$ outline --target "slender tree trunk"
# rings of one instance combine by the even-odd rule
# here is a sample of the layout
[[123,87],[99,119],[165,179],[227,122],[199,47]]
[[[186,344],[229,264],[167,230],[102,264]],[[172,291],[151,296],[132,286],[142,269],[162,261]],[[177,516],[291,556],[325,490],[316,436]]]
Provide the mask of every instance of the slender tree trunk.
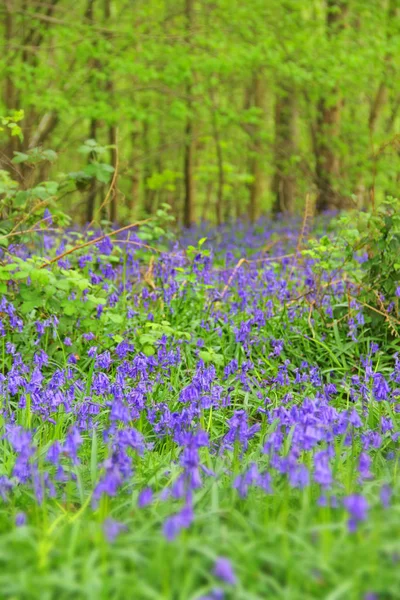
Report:
[[154,191],[148,187],[148,181],[151,177],[152,171],[150,159],[149,130],[149,123],[145,119],[143,126],[143,144],[144,164],[143,169],[144,191],[144,200],[143,204],[144,212],[148,215],[153,215]]
[[223,159],[221,143],[220,142],[218,130],[216,128],[215,133],[215,139],[217,159],[218,171],[218,180],[217,193],[216,208],[217,224],[220,225],[222,224],[222,219],[224,203],[223,193],[224,187],[224,180]]
[[373,101],[370,112],[369,117],[369,128],[371,137],[375,131],[377,122],[380,115],[381,111],[387,100],[387,88],[385,82],[382,81],[379,86],[376,94]]
[[[93,222],[96,199],[97,191],[97,183],[96,178],[92,177],[86,202],[86,222],[89,223]],[[90,139],[96,139],[97,131],[97,123],[96,119],[92,119],[90,123],[90,127],[89,134]],[[92,162],[96,157],[93,152],[89,157],[89,162]]]
[[287,85],[282,85],[278,92],[275,107],[275,170],[272,182],[272,191],[274,200],[273,204],[272,211],[275,216],[280,213],[287,214],[292,214],[294,209],[296,186],[295,166],[292,160],[296,152],[297,142],[296,137],[297,105],[295,92],[288,83]]
[[[369,128],[371,136],[372,136],[374,132],[383,107],[387,101],[388,92],[387,87],[387,81],[390,81],[393,76],[392,61],[394,56],[388,51],[385,56],[384,74],[384,78],[379,84],[377,91],[372,103],[369,116]],[[400,7],[399,6],[399,0],[390,0],[388,4],[386,37],[388,44],[392,37],[392,31],[393,23],[396,23],[399,16]]]
[[49,111],[42,116],[36,129],[32,134],[29,141],[29,149],[36,147],[42,144],[45,140],[55,128],[58,122],[58,116],[57,112],[53,111]]
[[[5,56],[8,57],[11,53],[11,47],[14,30],[14,22],[12,6],[13,4],[13,0],[6,0],[4,6],[5,10],[4,27],[4,33],[5,43],[4,48]],[[8,67],[4,79],[4,88],[3,92],[4,100],[4,105],[8,114],[9,113],[16,108],[16,92],[11,72]],[[0,154],[0,167],[9,169],[11,165],[11,160],[16,149],[17,138],[10,136],[3,150]]]
[[400,106],[400,95],[397,95],[393,101],[390,114],[386,122],[385,127],[385,133],[388,133],[387,134],[391,132],[394,126],[399,112]]
[[[186,87],[187,103],[187,115],[185,129],[184,162],[184,195],[183,222],[185,227],[189,227],[193,224],[194,216],[195,192],[194,173],[194,157],[195,153],[194,134],[192,97],[192,86],[189,82]],[[192,30],[194,17],[193,12],[194,4],[194,0],[186,0],[185,8],[186,22],[186,40],[189,45]]]
[[[111,124],[109,127],[109,143],[112,147],[110,149],[110,162],[116,171],[117,167],[117,128],[115,124]],[[111,191],[110,206],[110,220],[112,223],[116,223],[118,219],[118,204],[117,181],[117,177],[114,177],[114,183],[113,187]]]
[[[96,202],[97,191],[98,187],[95,177],[91,178],[88,194],[86,200],[86,222],[89,223],[93,222]],[[94,8],[95,0],[88,0],[86,8],[85,17],[91,27],[94,22]],[[96,140],[97,136],[98,123],[96,119],[92,117],[89,127],[89,138],[95,140]],[[100,68],[100,66],[97,59],[91,59],[89,62],[89,68],[91,72]],[[95,153],[91,153],[88,158],[89,163],[90,163],[97,159]],[[92,81],[89,82],[93,85]]]
[[329,210],[333,210],[341,207],[341,199],[335,187],[336,182],[339,175],[339,159],[334,147],[334,143],[338,136],[340,129],[340,113],[341,107],[338,102],[330,106],[325,99],[322,99],[318,106],[317,131],[316,173],[318,192],[316,206],[318,212]]
[[[343,208],[346,200],[337,192],[337,181],[339,174],[339,158],[335,148],[340,130],[340,120],[342,101],[338,96],[338,92],[334,89],[334,99],[321,98],[318,104],[317,111],[316,137],[315,150],[317,194],[316,208],[318,212]],[[344,26],[344,20],[348,5],[347,0],[327,0],[327,17],[326,22],[328,38],[333,39]]]
[[185,227],[191,227],[193,221],[195,190],[194,183],[194,144],[192,139],[193,137],[193,127],[191,117],[188,117],[185,130],[186,141],[185,142],[184,169],[184,213],[183,220]]
[[[110,150],[110,162],[114,169],[117,169],[117,151],[116,147],[117,143],[117,125],[113,122],[108,125],[108,142],[111,147]],[[118,218],[118,204],[117,183],[116,178],[111,192],[109,210],[109,218],[112,223],[116,223]],[[114,82],[110,73],[108,79],[106,82],[106,90],[108,97],[110,106],[113,107],[114,103]],[[104,0],[104,15],[105,25],[108,27],[111,19],[111,0]],[[110,38],[111,34],[106,34],[107,38]]]
[[211,206],[213,189],[214,183],[212,179],[208,182],[206,189],[205,200],[203,204],[201,217],[201,221],[206,221]]
[[[12,0],[6,0],[5,5],[5,29],[4,33],[5,37],[5,48],[4,46],[5,55],[8,56],[11,52],[11,47],[13,35],[13,23]],[[7,110],[11,110],[15,108],[15,89],[11,73],[7,70],[4,81],[5,82],[4,93],[4,103]]]
[[[58,123],[58,116],[56,110],[51,110],[41,116],[34,105],[25,110],[24,129],[24,139],[21,147],[24,152],[40,145],[48,138]],[[30,29],[26,37],[24,32],[25,18],[24,16],[22,36],[24,40],[23,45],[30,46],[32,49],[25,47],[22,52],[22,62],[32,67],[37,67],[40,59],[37,51],[40,47],[45,37],[45,33],[51,26],[51,21],[46,22],[39,28],[29,23]],[[59,0],[50,0],[45,3],[46,9],[43,14],[47,17],[52,18]],[[29,169],[23,164],[21,164],[23,176],[29,175]],[[25,1],[22,6],[25,11],[29,6],[29,1]]]
[[131,178],[131,193],[127,197],[126,202],[126,206],[130,215],[136,205],[137,207],[139,203],[140,181],[140,173],[138,163],[138,154],[137,150],[140,134],[139,128],[137,123],[135,123],[134,128],[131,134],[132,151],[131,166],[132,173]]
[[[259,125],[251,128],[250,133],[251,137],[250,144],[250,172],[252,176],[252,181],[249,185],[249,195],[248,216],[250,221],[253,222],[257,219],[262,191],[262,175],[263,171],[262,166],[263,144]],[[246,103],[251,97],[253,100],[253,105],[262,112],[264,118],[264,87],[262,77],[262,73],[256,73],[253,78],[251,94],[247,96]]]
[[[393,54],[389,51],[385,54],[384,75],[379,85],[371,106],[368,123],[369,127],[371,153],[374,157],[372,160],[373,182],[369,189],[368,199],[371,203],[374,210],[375,204],[375,182],[378,159],[375,155],[374,148],[374,134],[383,109],[388,100],[389,93],[387,82],[392,80],[395,76],[393,65]],[[389,46],[393,33],[393,23],[398,23],[400,9],[399,0],[389,0],[387,15],[386,40]],[[386,125],[386,132],[390,131],[392,125],[393,125],[396,118],[398,107],[395,102],[391,115]],[[398,184],[398,176],[396,182]]]
[[216,115],[218,108],[215,102],[214,90],[211,87],[210,94],[212,106],[211,105],[212,111],[211,118],[216,155],[218,172],[217,193],[215,207],[215,212],[217,225],[221,225],[223,220],[224,198],[223,196],[224,192],[224,179],[223,156],[222,148]]
[[[164,129],[164,121],[162,113],[159,117],[158,127],[157,128],[158,140],[157,142],[159,147],[161,148],[162,140],[168,139]],[[162,185],[155,191],[155,205],[154,210],[157,210],[163,200],[166,191],[162,189]],[[157,152],[155,163],[156,170],[160,174],[162,174],[164,170],[163,157],[163,151]]]

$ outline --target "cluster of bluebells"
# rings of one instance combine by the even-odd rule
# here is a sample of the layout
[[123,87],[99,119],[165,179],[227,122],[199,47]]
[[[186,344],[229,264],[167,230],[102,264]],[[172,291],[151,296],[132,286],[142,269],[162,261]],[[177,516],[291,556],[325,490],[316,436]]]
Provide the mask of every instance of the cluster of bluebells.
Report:
[[[231,487],[243,502],[250,494],[273,495],[288,487],[296,494],[313,485],[318,491],[319,504],[338,508],[352,533],[369,517],[370,501],[364,494],[364,485],[374,478],[374,460],[379,453],[389,461],[396,459],[398,446],[396,416],[400,411],[400,357],[394,356],[391,372],[376,370],[379,348],[374,344],[360,362],[358,372],[336,378],[303,359],[294,359],[286,340],[274,334],[274,319],[286,306],[287,332],[296,335],[300,321],[310,319],[308,305],[290,302],[300,294],[317,303],[313,259],[302,260],[295,267],[288,257],[274,264],[257,251],[268,243],[271,233],[239,227],[229,236],[215,232],[215,244],[211,239],[208,254],[198,254],[190,265],[181,246],[164,255],[151,266],[154,284],[149,285],[134,247],[126,246],[120,263],[109,260],[115,247],[108,238],[79,257],[62,261],[65,270],[77,264],[88,276],[88,280],[106,295],[106,302],[96,310],[92,321],[101,320],[110,310],[117,309],[122,318],[119,334],[94,332],[76,317],[67,331],[60,335],[60,315],[37,316],[32,324],[18,312],[18,300],[0,299],[0,334],[7,360],[0,376],[2,404],[2,441],[12,453],[13,460],[3,458],[0,493],[4,503],[16,496],[15,524],[23,526],[34,512],[26,499],[33,496],[39,505],[53,498],[65,503],[74,488],[79,499],[79,472],[91,472],[90,507],[96,512],[103,498],[113,499],[136,493],[138,510],[162,504],[164,535],[171,541],[196,521],[196,494],[209,489],[212,482]],[[145,323],[160,324],[167,317],[190,336],[161,333],[151,353],[145,352],[139,338]],[[346,492],[336,468],[337,462],[351,460],[356,465],[352,493]],[[352,301],[348,335],[354,342],[363,323],[362,307]],[[214,575],[232,586],[237,579],[228,559],[220,558],[215,565]],[[344,282],[332,284],[331,297],[319,299],[328,319],[331,315],[333,298],[340,299],[346,291]],[[279,232],[286,241],[273,245],[276,258],[295,248],[296,240],[290,229]],[[111,542],[127,527],[109,516],[104,521],[104,533]],[[246,268],[234,269],[242,250],[254,249],[254,261]],[[386,482],[380,489],[380,503],[387,509],[391,504],[391,488]],[[171,459],[154,478],[152,466],[163,451]],[[47,238],[44,250],[60,252],[66,243]],[[181,272],[196,276],[196,284],[186,285]],[[54,351],[62,346],[63,364],[54,360]],[[209,337],[218,351],[209,352]],[[24,342],[24,330],[29,331],[30,343]],[[87,290],[82,290],[82,302],[87,301]],[[217,589],[212,597],[223,597]]]

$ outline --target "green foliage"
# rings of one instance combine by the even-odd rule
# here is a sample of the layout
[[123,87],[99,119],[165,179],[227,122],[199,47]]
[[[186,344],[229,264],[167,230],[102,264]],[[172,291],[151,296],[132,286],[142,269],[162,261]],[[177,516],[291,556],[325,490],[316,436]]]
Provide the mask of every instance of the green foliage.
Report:
[[397,289],[400,283],[400,203],[398,199],[389,197],[377,208],[376,212],[368,214],[361,213],[358,217],[357,227],[360,237],[356,248],[367,252],[368,260],[361,265],[364,272],[363,281],[367,287],[372,288],[382,294],[386,302],[390,302],[394,300]]
[[171,215],[171,206],[164,202],[157,210],[154,216],[148,219],[148,222],[142,225],[138,234],[139,239],[143,240],[146,245],[157,243],[160,250],[168,248],[170,242],[175,239],[175,234],[171,226],[175,219],[173,215]]
[[[112,0],[109,15],[100,2],[88,19],[88,2],[78,0],[71,9],[63,0],[43,11],[28,3],[23,9],[12,11],[12,37],[0,59],[0,67],[12,92],[7,104],[0,105],[0,113],[8,114],[1,127],[24,139],[14,160],[23,161],[33,139],[41,136],[42,144],[57,149],[62,170],[75,172],[76,193],[63,199],[64,207],[84,214],[81,192],[94,178],[101,184],[108,184],[112,175],[108,127],[117,125],[120,162],[118,184],[127,201],[119,213],[125,217],[154,209],[165,200],[173,204],[176,217],[182,215],[186,119],[193,119],[195,144],[196,217],[214,218],[218,179],[222,164],[224,217],[239,216],[246,212],[252,183],[257,182],[262,210],[271,206],[270,190],[276,163],[276,107],[284,92],[295,99],[296,142],[284,166],[296,182],[298,202],[300,208],[306,193],[313,193],[315,181],[315,144],[324,133],[318,130],[318,111],[322,101],[331,107],[340,106],[339,134],[330,140],[340,168],[334,183],[346,198],[355,197],[360,205],[369,203],[367,190],[375,186],[380,201],[386,193],[396,194],[399,155],[389,143],[398,125],[400,35],[396,4],[348,0],[342,27],[336,27],[332,36],[327,31],[327,0],[272,2],[254,0],[244,3],[196,1],[189,45],[186,41],[186,21],[183,1],[176,5],[165,0],[138,1],[133,15],[128,0]],[[259,77],[265,86],[256,102],[255,81]],[[22,31],[38,30],[26,47]],[[94,163],[82,169],[80,151]],[[150,190],[153,199],[151,208],[146,197]],[[97,141],[82,142],[96,134]],[[74,148],[84,143],[78,154]],[[336,12],[345,4],[338,2]],[[132,180],[138,183],[132,192]]]
[[154,191],[163,190],[171,191],[171,192],[176,190],[176,181],[182,178],[182,174],[180,172],[176,172],[166,169],[160,173],[154,173],[147,179],[146,184],[147,188]]
[[16,110],[5,116],[0,116],[0,134],[9,133],[13,137],[18,137],[22,142],[23,138],[23,132],[21,127],[19,124],[24,118],[24,110]]

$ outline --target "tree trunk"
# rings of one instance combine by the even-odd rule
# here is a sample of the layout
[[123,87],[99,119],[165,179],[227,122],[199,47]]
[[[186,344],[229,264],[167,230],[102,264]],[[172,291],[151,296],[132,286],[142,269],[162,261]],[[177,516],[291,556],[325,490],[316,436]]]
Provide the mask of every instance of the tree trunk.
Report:
[[[117,162],[117,128],[115,124],[109,125],[109,143],[112,147],[110,149],[110,162],[115,171],[118,167]],[[118,204],[117,181],[117,177],[113,173],[114,183],[111,191],[110,204],[110,220],[112,223],[116,223],[118,218]]]
[[148,180],[150,179],[152,172],[152,168],[150,160],[151,159],[149,141],[149,123],[145,120],[143,124],[143,144],[144,164],[143,169],[144,191],[143,208],[146,215],[152,215],[153,213],[154,195],[155,197],[154,191],[148,187]]
[[[6,58],[11,54],[11,48],[13,35],[14,25],[12,6],[14,0],[6,0],[5,5],[4,33],[5,41],[4,50]],[[7,113],[9,113],[16,108],[16,92],[11,72],[7,69],[4,79],[4,89],[3,93],[4,97],[4,103]],[[0,166],[6,169],[10,169],[14,151],[17,149],[17,138],[9,136],[6,145],[0,155]]]
[[129,212],[130,216],[135,206],[138,206],[139,202],[140,182],[140,173],[138,163],[138,155],[137,148],[140,135],[139,127],[137,123],[134,124],[134,129],[131,134],[132,151],[131,166],[132,175],[131,176],[131,193],[127,197],[126,202],[126,206]]
[[[12,0],[7,0],[5,3],[5,33],[4,31],[5,39],[5,44],[4,49],[6,57],[11,53],[11,47],[13,35],[13,23]],[[4,104],[7,110],[15,109],[15,89],[11,73],[7,70],[4,80],[5,84],[4,93]]]
[[216,155],[217,165],[218,171],[217,192],[215,207],[216,222],[218,226],[222,224],[223,219],[224,197],[223,199],[224,187],[224,178],[223,157],[222,148],[216,115],[218,108],[215,101],[214,91],[211,87],[210,91],[211,103],[211,118]]
[[[340,118],[342,102],[338,96],[337,88],[333,92],[334,99],[320,98],[317,109],[317,115],[315,149],[317,196],[316,207],[318,212],[344,208],[345,200],[338,192],[336,187],[339,174],[339,159],[335,147],[340,131]],[[332,39],[343,28],[345,15],[347,11],[347,0],[327,0],[327,12],[326,25],[328,38]]]
[[[110,150],[110,163],[116,171],[117,167],[117,125],[113,122],[108,125],[108,142],[111,147]],[[109,218],[112,223],[116,223],[118,218],[118,205],[117,182],[115,177],[110,197],[109,214]],[[110,106],[114,108],[114,85],[111,74],[106,82],[106,93],[107,91]],[[104,0],[104,16],[105,24],[108,28],[111,18],[111,0]],[[110,38],[111,34],[106,33],[106,37]]]
[[[380,116],[381,111],[387,100],[388,93],[386,82],[391,80],[394,75],[392,65],[393,55],[388,51],[385,56],[384,77],[379,85],[370,110],[369,119],[369,128],[371,137],[375,130],[377,122]],[[389,2],[387,14],[387,20],[386,39],[389,44],[393,34],[392,29],[394,23],[396,23],[399,16],[399,9],[400,9],[398,0],[390,0]]]
[[341,199],[335,187],[336,181],[339,175],[339,160],[334,147],[334,143],[338,136],[340,128],[340,113],[341,107],[338,101],[332,105],[328,105],[325,99],[322,99],[318,106],[317,131],[316,168],[316,175],[318,192],[316,206],[318,212],[337,209],[341,207]]
[[296,112],[297,106],[295,93],[289,84],[281,86],[277,95],[275,107],[275,145],[274,149],[275,157],[275,170],[272,182],[273,204],[272,211],[275,216],[280,213],[285,214],[293,214],[296,190],[296,179],[294,169],[293,160],[296,150],[297,143],[296,136]]
[[[387,102],[389,96],[387,84],[395,78],[395,71],[393,67],[393,56],[391,52],[387,50],[384,60],[384,69],[383,78],[379,85],[370,110],[368,125],[369,126],[371,153],[373,157],[372,162],[373,182],[369,189],[369,197],[373,210],[375,209],[375,182],[377,169],[377,165],[379,158],[375,156],[374,145],[374,134],[384,106]],[[393,24],[398,24],[399,14],[399,0],[389,0],[387,15],[386,39],[389,46],[393,33]],[[390,116],[386,124],[386,132],[388,133],[395,122],[398,108],[398,101],[396,100]],[[396,183],[399,182],[397,177]]]
[[[97,182],[94,176],[91,178],[88,194],[86,201],[86,223],[93,223],[97,192]],[[93,13],[95,0],[88,0],[87,7],[86,6],[85,17],[91,27],[94,22],[94,15]],[[95,140],[96,140],[97,136],[98,121],[93,117],[90,122],[89,131],[89,138]],[[89,68],[91,72],[101,67],[100,66],[97,59],[91,59],[89,62]],[[88,158],[89,163],[90,163],[97,159],[95,153],[91,153]]]
[[201,221],[204,222],[208,219],[207,218],[212,201],[213,187],[214,184],[212,178],[208,183],[206,189],[205,200],[203,204],[201,217]]
[[[256,125],[255,127],[251,127],[250,132],[251,137],[250,144],[250,172],[252,176],[252,181],[249,185],[249,195],[248,216],[250,221],[253,222],[257,219],[262,191],[262,174],[263,172],[261,164],[263,151],[263,145],[260,131],[261,129],[260,125]],[[262,117],[264,117],[264,88],[262,78],[262,73],[256,73],[253,78],[251,94],[247,95],[246,104],[251,97],[253,100],[253,105],[262,112]]]
[[[184,162],[184,196],[183,219],[183,223],[186,228],[192,225],[194,217],[195,192],[194,177],[194,157],[195,151],[194,142],[193,109],[191,96],[192,94],[192,86],[189,82],[186,87],[187,103],[187,115],[185,129]],[[191,31],[193,24],[193,10],[194,0],[186,0],[185,10],[186,20],[186,40],[189,45],[190,42]]]
[[[97,182],[95,178],[96,177],[92,177],[90,183],[89,191],[86,202],[86,222],[91,223],[94,217],[94,213],[97,191]],[[92,119],[90,125],[89,135],[90,139],[96,139],[97,131],[97,123],[96,119]],[[92,162],[96,157],[93,152],[89,157],[89,162]]]
[[193,129],[191,117],[188,117],[185,130],[186,141],[185,142],[184,169],[184,210],[183,221],[185,227],[189,227],[193,224],[194,200],[195,196],[194,177],[194,144],[192,139],[193,137]]

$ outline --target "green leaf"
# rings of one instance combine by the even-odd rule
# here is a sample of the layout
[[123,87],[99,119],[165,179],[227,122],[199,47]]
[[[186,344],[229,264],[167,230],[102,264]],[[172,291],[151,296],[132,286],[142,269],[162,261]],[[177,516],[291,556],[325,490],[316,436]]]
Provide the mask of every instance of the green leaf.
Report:
[[21,152],[14,152],[14,157],[11,162],[14,164],[19,164],[24,162],[28,160],[29,159],[29,155]]
[[32,300],[28,301],[26,301],[22,303],[20,311],[24,314],[30,313],[30,312],[38,307],[38,303],[36,301]]
[[76,314],[77,314],[78,310],[76,306],[71,302],[70,302],[64,306],[64,314],[68,316],[72,316]]
[[92,294],[89,294],[86,296],[89,301],[96,305],[104,305],[106,304],[106,300],[103,298],[97,297]]
[[58,289],[69,292],[71,288],[71,282],[66,279],[60,279],[55,282],[55,285]]
[[116,313],[109,312],[108,314],[108,318],[113,322],[116,324],[120,324],[123,323],[124,319],[125,318],[121,315]]
[[156,351],[154,347],[150,345],[147,345],[143,347],[142,352],[147,356],[152,356],[154,355]]
[[150,334],[143,334],[139,336],[139,341],[142,346],[144,346],[148,344],[154,344],[155,338],[155,337]]
[[57,155],[56,152],[50,149],[49,149],[42,152],[42,156],[47,160],[51,162],[53,162],[57,159]]

